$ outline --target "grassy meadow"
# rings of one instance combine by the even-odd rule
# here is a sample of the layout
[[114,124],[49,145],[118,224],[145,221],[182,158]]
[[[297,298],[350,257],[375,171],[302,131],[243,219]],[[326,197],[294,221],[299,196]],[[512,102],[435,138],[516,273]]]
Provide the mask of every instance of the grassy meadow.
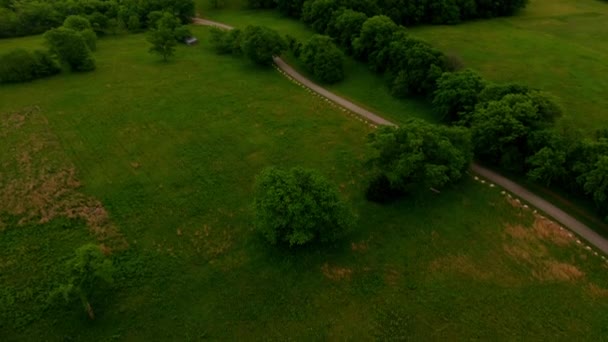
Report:
[[[608,264],[576,243],[576,238],[489,187],[469,178],[441,194],[425,193],[384,207],[364,201],[366,136],[372,129],[290,83],[276,71],[257,68],[244,59],[215,55],[209,46],[206,28],[192,27],[202,43],[194,47],[179,47],[176,57],[166,65],[150,54],[143,35],[108,37],[98,41],[97,70],[87,74],[66,74],[25,84],[0,86],[0,335],[2,341],[301,340],[396,339],[405,336],[420,340],[491,339],[576,339],[599,340],[608,334]],[[335,245],[291,250],[269,246],[252,230],[251,189],[255,174],[268,165],[315,167],[333,181],[358,215],[358,224],[348,237]],[[80,244],[97,241],[110,251],[117,269],[114,288],[99,288],[92,301],[98,319],[90,322],[79,305],[47,304],[47,294],[61,279],[60,266]],[[41,37],[0,40],[0,53],[16,47],[41,47]]]
[[517,16],[472,22],[450,26],[430,26],[411,28],[412,34],[428,41],[446,52],[460,57],[465,65],[481,72],[489,80],[500,82],[510,81],[523,83],[549,91],[559,97],[565,110],[565,116],[561,123],[590,130],[608,127],[608,76],[608,42],[605,38],[608,34],[608,6],[605,1],[593,0],[530,0],[529,6]]

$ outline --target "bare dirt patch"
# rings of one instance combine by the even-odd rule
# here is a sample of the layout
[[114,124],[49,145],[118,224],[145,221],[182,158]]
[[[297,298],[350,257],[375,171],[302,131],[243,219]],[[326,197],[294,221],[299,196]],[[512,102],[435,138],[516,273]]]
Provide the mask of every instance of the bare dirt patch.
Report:
[[572,244],[573,239],[567,231],[555,222],[548,219],[539,215],[535,215],[535,220],[533,226],[535,232],[538,237],[544,240],[550,241],[557,245],[562,246],[566,246]]
[[368,250],[368,245],[367,241],[362,241],[357,243],[355,242],[351,242],[351,250],[355,252],[364,252]]
[[203,225],[202,229],[197,229],[190,237],[190,241],[197,253],[202,254],[211,260],[212,260],[227,252],[232,247],[232,237],[228,231],[229,230],[224,230],[214,229],[208,225]]
[[108,248],[126,248],[126,242],[110,219],[108,213],[100,201],[79,191],[81,184],[77,177],[77,172],[63,152],[57,139],[52,133],[47,121],[38,108],[28,108],[18,113],[0,114],[0,136],[6,137],[8,143],[7,154],[0,156],[4,172],[0,174],[0,213],[6,213],[19,218],[18,225],[35,224],[43,224],[59,217],[74,219],[82,219],[87,225],[92,233]]
[[608,298],[608,289],[603,288],[598,286],[598,285],[591,283],[590,283],[587,288],[587,292],[594,298]]
[[345,268],[336,266],[330,266],[327,262],[320,268],[325,277],[333,281],[350,280],[353,274],[353,270],[349,268]]
[[534,269],[532,273],[535,278],[542,281],[574,281],[583,278],[585,274],[581,271],[575,266],[571,264],[560,262],[553,260],[549,260],[541,263],[538,268]]

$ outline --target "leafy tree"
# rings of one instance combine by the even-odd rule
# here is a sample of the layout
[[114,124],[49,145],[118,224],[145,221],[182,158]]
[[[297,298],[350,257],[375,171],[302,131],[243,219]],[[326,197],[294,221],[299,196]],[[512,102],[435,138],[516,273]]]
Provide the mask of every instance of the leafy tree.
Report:
[[354,11],[350,9],[347,9],[335,12],[333,17],[328,26],[327,30],[329,35],[335,38],[339,45],[340,45],[346,49],[347,53],[353,53],[353,49],[352,45],[355,38],[360,34],[363,23],[367,20],[367,16],[363,13]]
[[351,210],[340,200],[337,189],[316,171],[299,168],[284,170],[276,168],[267,168],[256,178],[254,203],[255,213],[255,226],[271,244],[284,243],[290,246],[305,244],[318,239],[322,242],[331,242],[343,236],[352,226],[354,222],[354,217]]
[[301,20],[312,27],[317,32],[322,33],[326,33],[334,11],[338,10],[339,4],[337,0],[307,0],[303,5],[302,16]]
[[247,0],[247,4],[249,8],[258,9],[262,9],[273,8],[277,6],[277,3],[273,0]]
[[60,286],[51,293],[51,298],[60,295],[68,302],[79,299],[90,319],[95,319],[95,314],[90,302],[90,298],[94,291],[98,287],[100,283],[112,283],[114,270],[111,260],[105,257],[99,247],[93,244],[87,244],[77,249],[74,257],[65,264],[65,270],[67,274],[66,283]]
[[404,51],[404,58],[402,62],[402,68],[397,72],[392,84],[392,92],[395,96],[402,97],[410,95],[431,95],[435,90],[437,85],[436,82],[446,69],[445,62],[443,54],[439,51],[422,42],[418,41]]
[[340,81],[344,78],[344,55],[333,43],[332,39],[328,36],[314,35],[303,45],[300,57],[307,69],[318,79],[326,83],[334,83]]
[[255,63],[261,65],[271,65],[273,61],[273,56],[280,55],[280,53],[286,49],[286,44],[282,37],[274,30],[266,27],[258,26],[247,26],[243,32],[241,43],[241,48],[244,54]]
[[389,17],[383,16],[375,16],[366,20],[361,29],[360,35],[353,40],[353,45],[355,56],[361,60],[368,61],[372,70],[380,72],[385,69],[388,58],[388,47],[393,35],[399,28]]
[[44,38],[49,48],[50,52],[58,57],[61,62],[67,64],[72,70],[81,72],[95,70],[95,61],[85,40],[81,34],[74,30],[63,27],[55,29],[51,29],[44,34]]
[[480,75],[469,69],[453,73],[449,72],[445,73],[437,80],[437,88],[434,93],[432,102],[435,112],[447,121],[456,121],[463,120],[466,125],[467,119],[474,110],[477,103],[479,94],[485,88],[485,81]]
[[[460,127],[447,127],[431,124],[412,119],[399,128],[385,127],[370,135],[370,144],[374,151],[373,155],[369,158],[369,162],[376,175],[372,186],[380,187],[386,191],[398,191],[404,193],[412,192],[418,189],[426,189],[430,188],[439,189],[460,179],[470,164],[472,157],[470,134],[466,128]],[[368,199],[370,193],[375,193],[377,189],[368,189]],[[382,194],[375,194],[377,199]]]
[[[608,155],[600,155],[589,171],[581,175],[578,180],[582,185],[585,193],[591,195],[592,198],[600,212],[605,215],[608,211]],[[608,220],[607,216],[605,220]]]
[[242,31],[238,29],[234,29],[229,31],[221,29],[216,27],[211,27],[211,38],[210,40],[211,44],[215,49],[218,54],[237,54],[241,53],[241,37]]
[[150,53],[158,54],[162,57],[164,62],[168,61],[168,58],[174,55],[177,42],[175,38],[174,30],[169,27],[163,25],[159,25],[158,27],[153,29],[149,31],[147,40],[152,45],[149,50]]

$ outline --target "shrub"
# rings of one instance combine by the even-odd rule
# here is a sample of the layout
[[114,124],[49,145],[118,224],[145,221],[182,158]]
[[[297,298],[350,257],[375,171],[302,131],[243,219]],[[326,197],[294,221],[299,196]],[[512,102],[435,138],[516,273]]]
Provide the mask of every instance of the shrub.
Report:
[[273,56],[280,55],[280,53],[286,49],[286,44],[281,36],[276,31],[266,27],[258,26],[247,26],[243,32],[241,43],[241,48],[244,54],[255,63],[261,65],[271,65],[273,61]]
[[254,203],[255,213],[255,225],[257,229],[271,244],[284,243],[290,246],[307,244],[315,240],[323,242],[331,242],[343,236],[352,226],[354,222],[354,215],[339,198],[337,189],[325,179],[322,175],[315,171],[298,168],[283,170],[275,168],[267,168],[256,178]]
[[91,24],[88,19],[82,16],[71,15],[64,20],[63,27],[79,32],[84,39],[87,45],[91,51],[95,51],[96,47],[97,35],[93,30]]
[[359,36],[353,40],[353,47],[355,55],[358,59],[368,62],[371,69],[378,72],[383,71],[386,67],[386,63],[388,59],[388,47],[394,33],[398,31],[399,27],[389,18],[385,16],[375,16],[366,20],[362,26]]
[[328,36],[314,35],[303,45],[300,57],[305,66],[316,78],[325,83],[335,83],[344,79],[344,55],[333,43],[332,39]]
[[51,29],[44,34],[44,38],[49,46],[51,53],[57,56],[61,62],[66,64],[74,71],[90,71],[95,69],[95,62],[86,41],[80,33],[71,29],[62,27],[55,29]]
[[241,38],[242,32],[238,29],[234,29],[230,31],[225,30],[215,27],[211,27],[211,37],[210,41],[212,45],[218,54],[239,54],[241,51],[240,43],[241,45]]
[[43,51],[35,51],[32,53],[22,49],[16,49],[4,55],[0,56],[0,83],[10,83],[25,82],[53,75],[60,72],[60,68],[47,52]]

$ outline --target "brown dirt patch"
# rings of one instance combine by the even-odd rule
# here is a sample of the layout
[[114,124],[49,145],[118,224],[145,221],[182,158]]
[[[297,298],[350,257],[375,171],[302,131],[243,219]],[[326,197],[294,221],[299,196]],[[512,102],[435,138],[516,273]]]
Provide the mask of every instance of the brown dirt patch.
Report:
[[535,269],[532,273],[534,277],[542,281],[574,281],[583,278],[585,274],[581,271],[575,266],[571,264],[560,262],[553,260],[549,260],[542,263],[539,268]]
[[391,286],[397,286],[400,278],[400,273],[397,271],[393,269],[390,269],[386,271],[385,276],[385,283]]
[[1,157],[2,166],[7,172],[0,174],[0,186],[3,190],[0,194],[0,213],[4,212],[19,217],[18,225],[35,224],[43,224],[59,217],[66,217],[72,219],[82,219],[94,235],[109,248],[126,248],[126,242],[112,223],[106,210],[98,200],[79,191],[81,184],[77,177],[77,172],[63,152],[57,139],[51,132],[46,119],[37,108],[30,108],[20,112],[0,115],[0,136],[9,137],[8,151],[12,151]]
[[[226,253],[232,247],[232,237],[228,230],[221,230],[213,229],[208,225],[203,225],[203,227],[194,231],[190,236],[190,241],[196,252],[203,255],[212,260]],[[187,234],[182,231],[183,236]],[[181,228],[177,230],[181,232]]]
[[571,237],[566,229],[562,228],[556,223],[546,218],[539,215],[535,215],[535,220],[533,224],[533,228],[536,235],[541,239],[550,241],[559,246],[565,246],[569,245],[573,242],[573,238]]
[[325,277],[329,279],[334,281],[349,280],[352,278],[353,270],[349,268],[345,268],[336,266],[330,266],[327,262],[320,268]]
[[357,243],[355,242],[351,242],[351,250],[355,252],[364,252],[368,250],[368,246],[367,241],[362,241]]
[[590,283],[587,288],[587,292],[594,298],[608,298],[608,289],[603,288],[596,285],[597,284]]

